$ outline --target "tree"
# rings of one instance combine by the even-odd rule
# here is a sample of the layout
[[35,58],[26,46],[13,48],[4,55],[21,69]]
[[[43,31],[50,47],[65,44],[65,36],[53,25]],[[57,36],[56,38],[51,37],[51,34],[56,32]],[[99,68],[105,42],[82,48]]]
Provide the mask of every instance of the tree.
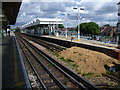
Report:
[[118,28],[119,23],[117,23],[116,25]]
[[64,25],[62,24],[58,24],[58,28],[64,28]]
[[20,30],[21,32],[20,27],[16,27],[14,30],[16,31],[14,32],[20,32]]
[[111,26],[109,24],[105,24],[104,26]]
[[74,28],[69,28],[69,31],[74,31],[76,29]]
[[[85,23],[87,22],[79,24],[80,26],[80,33],[85,34],[92,34],[97,35],[98,34],[100,29],[98,24],[97,24],[94,22]],[[78,27],[77,25],[76,31],[78,31]]]

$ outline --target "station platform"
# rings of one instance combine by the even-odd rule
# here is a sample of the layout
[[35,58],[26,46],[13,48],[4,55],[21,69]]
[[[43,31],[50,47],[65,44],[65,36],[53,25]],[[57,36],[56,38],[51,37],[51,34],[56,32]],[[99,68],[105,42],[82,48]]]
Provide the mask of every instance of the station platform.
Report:
[[[72,41],[73,42],[85,44],[95,46],[102,47],[110,49],[117,49],[118,45],[116,44],[105,43],[93,40],[88,40],[81,38],[79,39],[81,40],[77,40],[77,38],[74,38]],[[47,35],[49,36],[45,35],[42,35],[42,37],[46,37],[58,39],[67,41],[71,41],[71,37],[72,36],[68,36],[66,39],[66,37],[62,35],[56,36],[51,36]]]
[[73,46],[75,46],[88,49],[91,50],[103,53],[109,56],[118,60],[120,60],[120,49],[119,49],[117,44],[115,44],[105,43],[93,40],[88,40],[81,38],[79,39],[81,40],[77,40],[77,38],[74,38],[71,42],[71,36],[69,36],[66,38],[65,36],[61,35],[57,36],[49,35],[39,35],[31,34],[23,33],[23,34],[37,38],[47,41],[52,43],[57,44],[61,46],[63,46],[69,48]]
[[84,48],[99,52],[103,53],[107,55],[116,59],[120,60],[120,49],[116,48],[119,46],[117,44],[113,44],[105,43],[93,40],[86,40],[82,38],[79,39],[81,40],[77,40],[77,38],[76,38],[71,41],[71,36],[68,36],[67,38],[64,36],[56,36],[42,35],[38,36],[40,35],[35,35],[36,37],[40,37],[39,38],[47,41],[50,42],[63,46],[70,48],[70,47],[75,46]]
[[29,80],[27,76],[27,72],[26,72],[24,64],[22,60],[19,48],[18,43],[16,40],[16,38],[14,34],[15,33],[11,33],[11,36],[7,36],[2,38],[2,90],[4,90],[5,88],[5,90],[17,88],[23,88],[28,89],[26,88],[31,88]]

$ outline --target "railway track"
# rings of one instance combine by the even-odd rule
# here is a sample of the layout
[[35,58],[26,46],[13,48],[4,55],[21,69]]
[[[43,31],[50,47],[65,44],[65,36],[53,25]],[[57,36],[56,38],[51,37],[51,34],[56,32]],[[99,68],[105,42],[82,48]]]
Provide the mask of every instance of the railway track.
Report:
[[120,82],[120,78],[116,77],[112,75],[104,75],[107,77],[116,81]]
[[33,38],[33,37],[22,34],[19,34],[22,36],[30,40],[35,42],[36,43],[40,44],[41,46],[45,47],[50,50],[53,51],[61,51],[66,49],[67,48],[56,44],[55,44],[42,40],[38,38]]
[[29,64],[37,78],[37,82],[39,83],[39,88],[46,89],[56,88],[59,89],[78,89],[78,90],[82,89],[86,90],[91,89],[89,90],[94,89],[96,90],[97,88],[90,83],[85,80],[76,74],[59,63],[55,60],[50,57],[43,52],[41,51],[30,43],[25,39],[23,38],[17,37],[18,40],[24,54],[26,58],[29,63]]

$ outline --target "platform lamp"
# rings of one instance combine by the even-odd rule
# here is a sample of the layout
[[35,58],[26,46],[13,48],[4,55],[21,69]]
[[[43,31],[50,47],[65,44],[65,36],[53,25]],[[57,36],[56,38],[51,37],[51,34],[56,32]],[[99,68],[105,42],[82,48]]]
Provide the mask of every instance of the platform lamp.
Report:
[[59,16],[57,16],[56,19],[56,30],[57,34],[56,32],[57,35],[55,36],[58,36],[58,30],[59,26],[58,28],[58,22]]
[[68,33],[67,27],[68,15],[71,15],[67,13],[63,13],[62,15],[66,15],[66,35],[65,33],[66,39],[68,37],[67,33]]
[[80,25],[79,27],[80,21],[80,16],[79,12],[80,10],[84,10],[84,8],[80,8],[82,7],[78,8],[74,7],[76,8],[72,8],[78,10],[78,16],[77,14],[78,20],[78,42],[80,39]]

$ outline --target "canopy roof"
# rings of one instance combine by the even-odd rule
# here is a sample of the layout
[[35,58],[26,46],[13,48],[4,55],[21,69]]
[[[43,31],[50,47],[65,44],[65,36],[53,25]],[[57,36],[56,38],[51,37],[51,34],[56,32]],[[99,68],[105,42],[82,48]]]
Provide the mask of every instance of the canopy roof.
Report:
[[34,26],[40,25],[44,25],[57,24],[63,24],[63,20],[62,19],[52,18],[38,18],[34,19],[34,20],[29,22],[21,27],[21,29],[23,29]]
[[119,1],[117,4],[118,6],[120,3]]
[[18,0],[21,1],[21,2],[2,2],[2,9],[3,13],[6,17],[10,25],[11,23],[11,25],[15,24],[18,13],[20,8],[22,0]]

